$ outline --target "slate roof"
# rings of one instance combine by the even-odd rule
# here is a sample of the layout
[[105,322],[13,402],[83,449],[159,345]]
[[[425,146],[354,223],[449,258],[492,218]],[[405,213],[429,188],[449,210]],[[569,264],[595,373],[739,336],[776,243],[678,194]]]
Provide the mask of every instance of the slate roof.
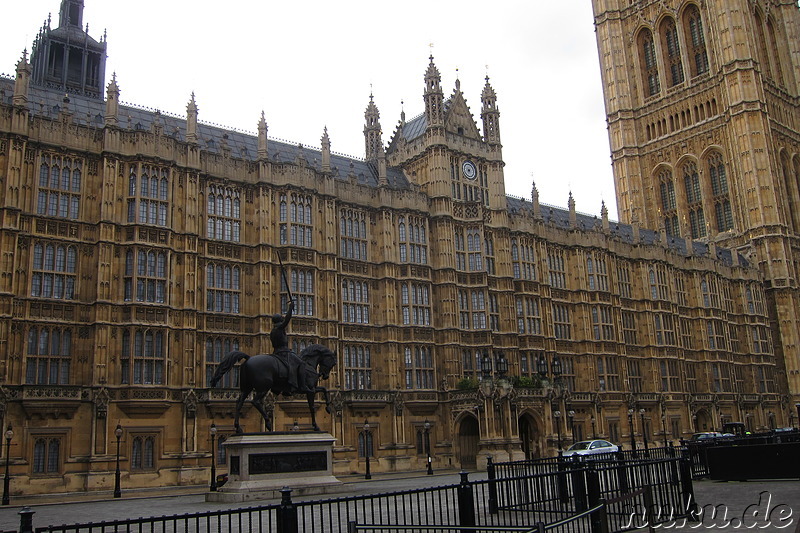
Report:
[[[204,150],[213,153],[221,153],[224,143],[231,149],[232,155],[248,160],[255,161],[257,157],[258,141],[256,135],[215,125],[198,122],[198,140]],[[153,109],[147,109],[121,104],[119,114],[120,125],[124,128],[150,131],[152,124],[158,120],[165,134],[181,141],[185,140],[187,119]],[[357,182],[372,187],[378,187],[377,168],[367,161],[338,154],[331,153],[331,165],[334,178],[347,180],[351,174],[355,175]],[[273,162],[294,164],[299,157],[304,158],[307,166],[321,172],[321,150],[270,139],[268,145],[269,157]],[[68,106],[76,123],[101,128],[104,124],[105,102],[101,100],[70,94]],[[56,118],[64,104],[64,93],[31,84],[29,91],[29,107],[35,115]],[[543,220],[565,230],[570,230],[569,210],[540,203],[540,209]],[[402,125],[402,134],[408,141],[423,134],[427,126],[426,115],[421,114]],[[411,185],[400,168],[387,168],[387,178],[392,189],[410,189]],[[627,243],[633,243],[633,228],[629,225],[611,221],[609,230],[613,236]],[[10,105],[13,97],[14,79],[0,75],[0,99]],[[587,232],[603,223],[597,216],[577,213],[577,228]],[[513,214],[532,209],[531,201],[507,196],[508,211]],[[687,255],[686,239],[668,237],[668,247],[683,255]],[[652,230],[639,229],[640,244],[656,244],[658,234]],[[692,255],[701,256],[708,254],[709,248],[707,244],[691,240]],[[732,264],[732,250],[717,248],[717,258],[728,265]],[[748,266],[746,259],[740,255],[739,264]]]

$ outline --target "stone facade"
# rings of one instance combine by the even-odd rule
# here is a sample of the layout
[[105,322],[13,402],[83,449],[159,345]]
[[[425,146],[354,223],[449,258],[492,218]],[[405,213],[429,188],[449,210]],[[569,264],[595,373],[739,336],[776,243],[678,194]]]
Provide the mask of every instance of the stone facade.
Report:
[[[59,84],[55,74],[40,83],[32,77],[62,34],[45,26],[30,58],[20,58],[14,79],[0,78],[0,197],[0,416],[14,431],[9,456],[15,492],[29,494],[113,489],[118,445],[124,488],[207,483],[211,461],[211,423],[220,442],[232,433],[236,373],[215,390],[207,384],[222,355],[235,348],[251,354],[270,352],[271,315],[286,308],[288,295],[277,260],[280,255],[296,304],[289,332],[296,351],[313,342],[329,346],[340,358],[328,381],[333,413],[319,412],[320,426],[334,436],[333,473],[363,472],[368,455],[374,472],[425,469],[429,454],[434,468],[483,467],[489,454],[501,460],[554,454],[559,445],[596,434],[620,443],[673,440],[738,419],[754,429],[786,424],[789,410],[773,348],[767,294],[752,250],[727,250],[711,240],[692,239],[609,220],[604,206],[599,217],[578,213],[571,197],[566,209],[540,205],[535,185],[530,200],[505,195],[498,99],[488,79],[482,92],[480,124],[474,119],[458,86],[446,98],[432,57],[424,74],[423,113],[409,121],[402,115],[387,145],[382,138],[379,111],[371,95],[365,113],[365,160],[334,155],[327,130],[317,149],[270,140],[263,114],[255,136],[201,123],[193,95],[183,117],[120,104],[116,78],[108,82],[103,99],[87,83]],[[277,430],[307,429],[305,400],[268,396],[265,405]],[[62,0],[63,25],[83,14],[83,1]],[[242,420],[247,431],[262,431],[261,417],[251,407]]]
[[800,12],[796,0],[659,1],[593,0],[620,219],[667,233],[714,243],[747,254],[763,276],[779,372],[786,377],[791,397],[784,400],[786,405],[800,402],[800,293],[798,289],[798,260],[800,256],[800,103]]

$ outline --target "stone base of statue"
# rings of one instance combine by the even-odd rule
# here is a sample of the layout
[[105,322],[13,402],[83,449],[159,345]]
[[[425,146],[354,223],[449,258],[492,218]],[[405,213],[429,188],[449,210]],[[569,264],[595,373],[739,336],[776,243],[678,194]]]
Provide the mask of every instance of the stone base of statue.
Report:
[[224,440],[228,464],[228,481],[216,491],[206,493],[206,501],[223,502],[240,502],[250,500],[280,499],[280,489],[287,487],[292,489],[292,497],[305,495],[324,494],[341,490],[342,484],[332,473],[332,446],[335,440],[329,433],[317,432],[295,432],[256,433],[233,435]]

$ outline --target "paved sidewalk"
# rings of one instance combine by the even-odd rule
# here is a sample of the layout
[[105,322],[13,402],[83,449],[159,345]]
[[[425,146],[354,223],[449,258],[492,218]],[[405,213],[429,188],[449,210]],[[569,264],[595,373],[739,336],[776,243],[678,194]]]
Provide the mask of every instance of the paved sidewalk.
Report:
[[[14,497],[9,507],[0,509],[0,531],[15,530],[19,527],[19,512],[23,505],[28,505],[33,512],[34,528],[54,524],[73,523],[189,513],[244,507],[251,507],[278,502],[273,500],[229,504],[205,501],[206,487],[178,488],[145,491],[123,491],[122,499],[113,499],[111,493],[79,494],[32,498]],[[700,531],[728,532],[739,531],[766,531],[800,533],[800,481],[795,480],[726,482],[698,481],[694,483],[695,496],[701,511],[701,522],[693,523],[682,521],[662,524],[658,529],[677,532]],[[368,482],[361,476],[341,476],[344,486],[342,491],[334,494],[294,498],[299,501],[388,492],[436,486],[456,484],[461,479],[456,471],[441,471],[430,477],[423,472],[411,472],[400,474],[376,474]],[[485,472],[472,472],[469,480],[485,479]]]

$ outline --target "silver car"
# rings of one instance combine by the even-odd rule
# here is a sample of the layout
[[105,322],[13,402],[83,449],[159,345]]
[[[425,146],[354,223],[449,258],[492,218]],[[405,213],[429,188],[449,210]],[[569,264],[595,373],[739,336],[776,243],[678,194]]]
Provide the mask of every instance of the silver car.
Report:
[[617,452],[620,448],[618,446],[607,441],[597,439],[595,440],[579,441],[570,446],[563,454],[563,456],[584,455],[588,455]]

